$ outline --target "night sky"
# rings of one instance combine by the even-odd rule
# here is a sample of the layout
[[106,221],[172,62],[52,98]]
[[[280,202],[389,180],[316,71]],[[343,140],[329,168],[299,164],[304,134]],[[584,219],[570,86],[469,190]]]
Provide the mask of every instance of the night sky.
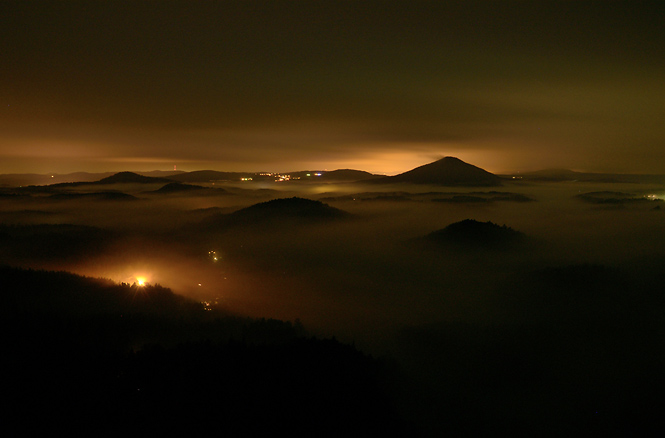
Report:
[[619,1],[216,1],[5,1],[0,2],[0,173],[144,170],[178,170],[275,171],[348,168],[394,174],[451,154],[495,173],[558,167],[597,172],[665,173],[665,5],[661,2]]

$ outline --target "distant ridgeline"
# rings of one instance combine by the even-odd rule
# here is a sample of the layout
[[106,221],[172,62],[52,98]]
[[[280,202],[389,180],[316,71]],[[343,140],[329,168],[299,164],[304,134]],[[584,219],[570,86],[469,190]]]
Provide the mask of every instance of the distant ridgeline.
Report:
[[[365,182],[375,184],[392,184],[397,183],[426,184],[446,186],[468,186],[489,187],[502,185],[502,179],[498,176],[453,157],[447,157],[413,169],[398,175],[390,176],[375,175],[364,171],[348,169],[340,169],[332,171],[300,171],[287,173],[253,172],[224,172],[209,170],[186,172],[149,172],[144,175],[133,172],[121,172],[114,174],[97,174],[104,177],[94,180],[95,174],[80,173],[67,175],[52,175],[49,179],[48,175],[0,175],[0,183],[5,186],[17,185],[44,184],[67,186],[89,185],[177,183],[196,183],[253,181],[272,182],[276,181],[305,182]],[[157,174],[161,176],[147,176]],[[172,186],[182,188],[184,186]]]
[[665,183],[665,175],[639,174],[614,174],[579,172],[566,169],[551,169],[502,175],[495,175],[485,170],[454,157],[445,157],[439,160],[418,167],[394,176],[379,175],[360,170],[348,169],[305,171],[298,171],[285,173],[263,172],[228,172],[211,170],[181,171],[166,171],[103,173],[94,173],[80,172],[65,174],[0,174],[0,187],[24,187],[34,185],[56,185],[60,184],[79,185],[97,184],[102,185],[118,184],[189,183],[236,182],[321,182],[325,183],[348,182],[360,182],[374,184],[424,184],[444,186],[477,187],[490,187],[499,186],[508,181],[563,182],[638,183],[661,184]]
[[4,374],[11,377],[3,386],[3,396],[12,403],[4,410],[5,426],[21,425],[21,431],[39,433],[51,430],[120,432],[130,427],[134,430],[153,433],[210,433],[221,431],[233,435],[262,434],[282,431],[303,436],[362,434],[368,436],[378,431],[382,435],[409,435],[406,424],[398,418],[385,391],[387,373],[381,363],[334,339],[323,340],[307,337],[301,325],[283,321],[243,318],[220,311],[205,312],[202,304],[179,296],[160,286],[119,285],[107,280],[87,278],[64,272],[49,272],[0,267],[3,304],[0,315],[8,328],[2,335]]

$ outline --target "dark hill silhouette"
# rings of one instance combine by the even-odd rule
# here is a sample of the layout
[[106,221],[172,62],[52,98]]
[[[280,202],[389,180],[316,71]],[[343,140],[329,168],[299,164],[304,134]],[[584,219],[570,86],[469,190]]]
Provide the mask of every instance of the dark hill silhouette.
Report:
[[155,171],[150,171],[146,172],[140,171],[134,172],[136,173],[145,176],[150,177],[154,177],[171,179],[172,176],[179,175],[185,173],[184,171],[161,171],[157,170]]
[[151,177],[140,175],[136,173],[130,172],[120,172],[110,176],[102,179],[96,182],[96,184],[105,184],[128,183],[138,184],[161,183],[165,183],[172,182],[168,179],[162,178]]
[[446,157],[432,163],[424,165],[398,175],[371,180],[369,182],[385,184],[388,183],[400,183],[427,184],[447,186],[497,186],[501,185],[501,178],[480,168],[464,162],[458,158],[452,157]]
[[78,172],[60,175],[61,174],[0,174],[0,186],[13,187],[36,185],[47,185],[63,183],[84,182],[93,182],[105,177],[111,176],[113,172],[98,173]]
[[123,284],[118,285],[110,280],[86,277],[66,272],[56,272],[28,270],[0,266],[0,275],[6,287],[4,298],[16,305],[18,309],[31,311],[39,315],[52,315],[57,318],[84,317],[107,315],[131,314],[158,315],[178,318],[193,313],[202,313],[203,308],[200,303],[175,294],[170,289],[155,285],[142,286]]
[[172,194],[183,193],[194,194],[192,193],[201,194],[226,194],[227,192],[223,189],[216,189],[189,184],[182,183],[178,182],[171,182],[156,190],[149,193],[162,194]]
[[313,220],[321,220],[338,219],[348,217],[348,213],[319,201],[296,197],[290,198],[282,198],[256,204],[237,211],[231,214],[230,217],[239,221],[259,222],[291,218],[295,218]]
[[[334,339],[307,338],[302,325],[276,320],[242,318],[217,311],[205,311],[202,304],[179,296],[160,286],[119,285],[107,280],[87,278],[68,273],[24,270],[0,266],[3,304],[0,308],[0,316],[9,328],[1,334],[5,371],[13,381],[3,387],[3,395],[13,402],[5,411],[9,426],[21,424],[21,431],[42,432],[54,427],[70,430],[98,430],[101,424],[106,431],[118,432],[129,424],[136,429],[161,434],[167,432],[208,435],[218,432],[220,424],[234,435],[267,435],[281,429],[297,436],[312,436],[323,430],[334,436],[378,433],[383,436],[412,436],[391,405],[390,397],[384,389],[388,383],[381,363]],[[214,418],[214,422],[200,420]]]
[[326,172],[321,176],[322,179],[328,181],[362,181],[366,180],[371,179],[381,178],[383,176],[375,175],[369,172],[359,170],[347,169],[337,169],[337,170]]
[[500,226],[491,222],[481,222],[470,219],[467,219],[462,221],[451,224],[444,228],[433,232],[427,235],[425,239],[430,242],[442,245],[469,248],[494,248],[498,249],[510,247],[522,243],[525,239],[525,235],[522,233],[504,225]]
[[[99,173],[79,172],[73,172],[75,173],[61,174],[0,174],[0,186],[13,187],[33,185],[49,185],[67,183],[73,183],[96,182],[104,178],[112,176],[118,172],[103,172]],[[167,177],[179,174],[184,172],[178,171],[151,171],[147,172],[134,172],[148,177]]]
[[[339,209],[330,206],[322,202],[296,197],[291,198],[281,198],[255,204],[228,214],[215,214],[203,218],[199,225],[212,231],[223,231],[227,229],[248,228],[258,231],[263,230],[273,230],[283,227],[289,228],[294,226],[315,224],[336,221],[351,217],[351,214]],[[188,227],[182,231],[187,234],[191,232]]]
[[[294,197],[275,199],[246,207],[229,214],[217,214],[203,219],[201,225],[213,231],[239,227],[244,228],[257,226],[259,230],[268,229],[273,230],[278,227],[289,227],[300,225],[314,224],[340,220],[351,217],[351,214],[339,209],[330,206],[322,202],[303,198]],[[184,232],[189,233],[188,228]]]

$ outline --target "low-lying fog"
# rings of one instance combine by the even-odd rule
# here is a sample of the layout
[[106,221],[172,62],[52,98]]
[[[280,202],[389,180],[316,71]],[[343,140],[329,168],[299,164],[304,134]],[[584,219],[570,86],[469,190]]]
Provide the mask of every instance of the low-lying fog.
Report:
[[663,386],[657,382],[665,362],[662,346],[664,300],[661,292],[665,273],[665,224],[664,187],[655,185],[566,182],[530,183],[515,181],[494,189],[339,184],[208,184],[205,189],[157,184],[87,185],[0,190],[0,264],[66,271],[128,283],[158,283],[176,292],[240,315],[301,321],[310,333],[352,342],[364,352],[392,358],[408,381],[400,410],[434,437],[451,427],[482,428],[477,419],[487,421],[488,430],[504,422],[563,435],[576,425],[604,424],[610,431],[615,423],[634,431],[635,424],[653,425],[658,405],[651,402]]
[[[341,184],[208,185],[209,191],[154,193],[165,184],[121,184],[104,187],[104,192],[119,191],[137,198],[59,197],[37,190],[1,198],[0,263],[37,268],[58,269],[130,283],[140,278],[172,288],[176,293],[213,302],[238,313],[292,320],[298,318],[313,331],[345,337],[372,348],[399,327],[455,320],[470,321],[512,320],[522,316],[503,301],[501,296],[538,270],[576,265],[602,265],[626,273],[634,281],[662,274],[648,271],[663,261],[665,238],[665,213],[659,200],[648,201],[647,195],[662,195],[665,190],[659,186],[576,183],[510,183],[497,189]],[[529,242],[516,248],[475,249],[424,244],[420,238],[465,218],[505,225],[525,234]],[[260,202],[296,196],[320,201],[351,214],[342,218],[280,218],[280,211],[262,219],[224,220],[232,212]],[[67,189],[70,194],[99,193],[99,187],[85,185]],[[577,195],[597,192],[604,202],[592,202]],[[630,197],[617,200],[614,191]]]

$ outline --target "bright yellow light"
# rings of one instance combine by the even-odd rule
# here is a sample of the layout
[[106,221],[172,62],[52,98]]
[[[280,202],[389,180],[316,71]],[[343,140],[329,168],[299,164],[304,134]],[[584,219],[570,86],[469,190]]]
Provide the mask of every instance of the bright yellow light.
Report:
[[137,277],[137,284],[140,286],[144,286],[146,280],[144,279],[146,278],[141,277]]

